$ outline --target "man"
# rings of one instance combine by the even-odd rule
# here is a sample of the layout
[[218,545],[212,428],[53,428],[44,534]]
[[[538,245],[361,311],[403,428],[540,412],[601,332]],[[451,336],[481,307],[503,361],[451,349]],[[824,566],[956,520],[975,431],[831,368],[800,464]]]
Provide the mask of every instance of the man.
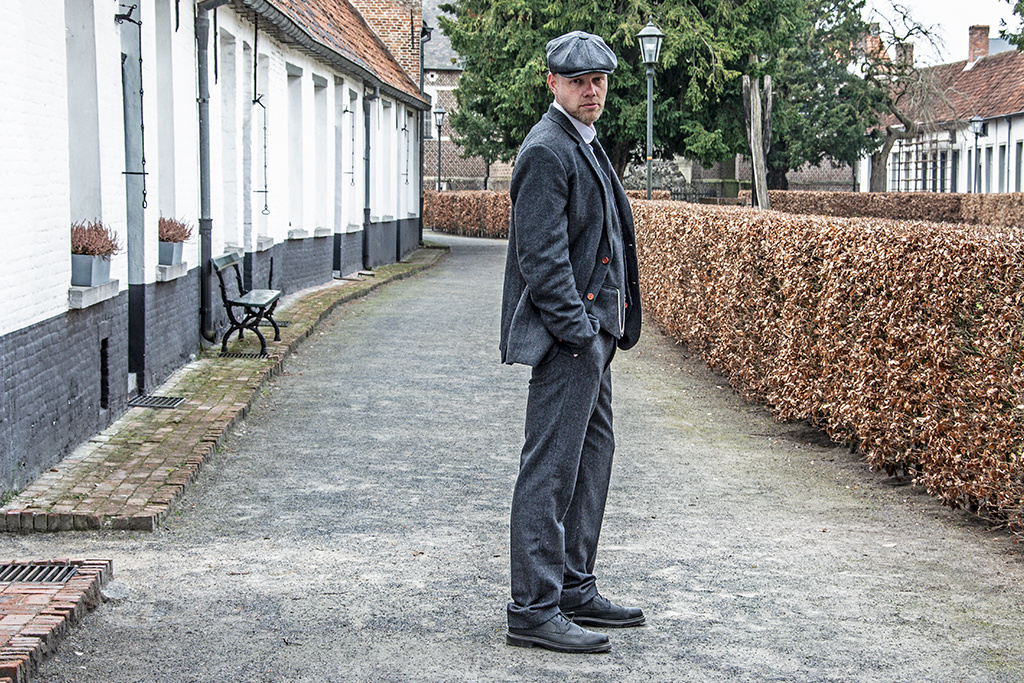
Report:
[[575,30],[547,43],[548,84],[556,100],[527,136],[518,153],[511,183],[512,209],[503,296],[500,346],[503,363],[532,365],[526,420],[526,436],[512,503],[510,544],[512,601],[508,605],[508,644],[573,652],[599,652],[611,649],[607,635],[584,629],[580,625],[612,627],[638,626],[645,621],[641,609],[616,606],[598,594],[593,570],[611,470],[613,447],[610,364],[616,348],[631,349],[640,335],[641,319],[634,228],[628,199],[599,142],[593,125],[603,111],[610,76],[618,62],[601,37]]

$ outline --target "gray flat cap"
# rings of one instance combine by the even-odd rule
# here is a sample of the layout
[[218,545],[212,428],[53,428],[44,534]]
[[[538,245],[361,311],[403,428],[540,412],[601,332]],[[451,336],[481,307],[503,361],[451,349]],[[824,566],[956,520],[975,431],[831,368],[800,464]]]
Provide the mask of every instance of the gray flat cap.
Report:
[[572,78],[584,74],[597,72],[611,74],[617,66],[617,58],[601,37],[581,31],[572,31],[548,42],[546,48],[548,70],[552,73]]

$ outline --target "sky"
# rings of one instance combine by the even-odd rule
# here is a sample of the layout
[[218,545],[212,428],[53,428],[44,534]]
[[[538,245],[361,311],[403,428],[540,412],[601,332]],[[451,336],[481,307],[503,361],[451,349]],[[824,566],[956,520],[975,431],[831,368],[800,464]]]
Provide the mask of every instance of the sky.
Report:
[[[990,38],[999,38],[1000,20],[1005,20],[1009,28],[1016,29],[1020,22],[1013,14],[1011,4],[1005,0],[894,0],[909,9],[912,17],[923,26],[931,27],[944,43],[942,53],[938,53],[929,45],[915,44],[915,59],[919,64],[928,65],[954,62],[968,59],[968,32],[971,25],[990,25]],[[878,11],[891,10],[893,0],[868,0],[868,5]]]

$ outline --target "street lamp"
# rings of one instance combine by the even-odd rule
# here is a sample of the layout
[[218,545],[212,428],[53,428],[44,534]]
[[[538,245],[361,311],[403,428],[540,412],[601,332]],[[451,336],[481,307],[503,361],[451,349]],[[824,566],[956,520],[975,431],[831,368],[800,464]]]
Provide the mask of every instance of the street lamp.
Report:
[[643,61],[646,65],[647,81],[647,140],[646,155],[647,177],[647,199],[650,200],[652,195],[652,168],[653,110],[653,89],[654,65],[658,62],[662,40],[664,35],[654,23],[652,16],[648,24],[637,34]]
[[439,106],[433,113],[435,124],[437,128],[438,147],[437,158],[437,191],[441,192],[441,128],[443,124],[446,113],[446,111],[443,107]]
[[969,123],[975,139],[974,150],[974,193],[981,193],[980,171],[981,165],[978,156],[978,137],[982,135],[984,130],[984,121],[979,115],[975,115],[970,119]]

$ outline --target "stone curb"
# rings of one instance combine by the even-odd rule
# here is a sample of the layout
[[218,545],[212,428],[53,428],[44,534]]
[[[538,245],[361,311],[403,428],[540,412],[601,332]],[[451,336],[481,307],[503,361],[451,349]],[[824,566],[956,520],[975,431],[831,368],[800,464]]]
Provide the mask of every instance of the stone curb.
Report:
[[[176,371],[153,395],[186,397],[185,403],[173,410],[134,407],[44,474],[0,509],[0,531],[19,533],[96,530],[103,529],[154,531],[163,521],[235,425],[244,418],[267,381],[281,371],[284,360],[338,307],[388,284],[417,274],[437,263],[448,251],[442,247],[423,247],[404,261],[377,269],[372,278],[339,280],[286,298],[275,317],[290,324],[281,328],[281,342],[268,341],[267,357],[221,358],[219,343],[204,351],[199,358]],[[258,351],[257,341],[252,337],[229,342],[228,353],[252,354]]]
[[29,680],[45,657],[50,655],[75,623],[87,612],[95,608],[101,600],[100,590],[112,574],[112,561],[107,559],[87,559],[83,560],[55,560],[48,562],[33,562],[29,564],[71,564],[79,566],[77,573],[66,581],[57,583],[5,582],[0,584],[0,682],[23,683]]

